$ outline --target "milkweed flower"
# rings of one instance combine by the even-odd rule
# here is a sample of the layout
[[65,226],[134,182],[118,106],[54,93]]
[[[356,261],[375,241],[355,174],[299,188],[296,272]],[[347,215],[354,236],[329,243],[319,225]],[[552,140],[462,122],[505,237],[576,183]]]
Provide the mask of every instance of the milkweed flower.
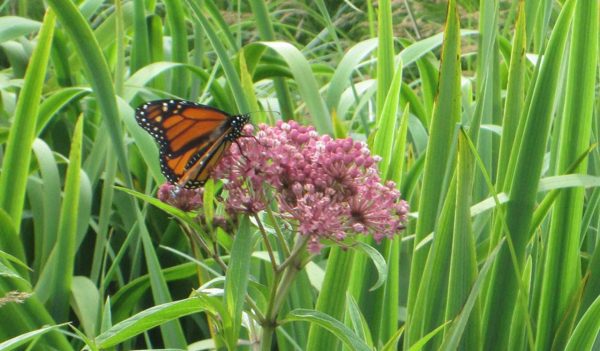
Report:
[[175,185],[168,183],[164,183],[159,188],[157,194],[158,199],[184,211],[193,211],[203,206],[203,189],[201,188],[192,189],[184,188],[180,188]]
[[247,125],[244,131],[246,136],[239,139],[228,151],[214,171],[213,177],[225,180],[224,188],[228,193],[225,206],[230,213],[256,213],[265,209],[269,200],[275,200],[281,215],[297,223],[298,234],[309,237],[308,247],[311,252],[319,252],[323,238],[339,242],[352,234],[372,235],[378,243],[384,238],[391,238],[402,230],[407,219],[408,205],[401,197],[393,181],[382,184],[377,167],[378,157],[372,156],[366,144],[350,139],[334,139],[326,135],[321,136],[311,126],[303,126],[294,121],[285,122],[279,121],[275,126],[260,125],[256,134],[253,138],[254,126]]

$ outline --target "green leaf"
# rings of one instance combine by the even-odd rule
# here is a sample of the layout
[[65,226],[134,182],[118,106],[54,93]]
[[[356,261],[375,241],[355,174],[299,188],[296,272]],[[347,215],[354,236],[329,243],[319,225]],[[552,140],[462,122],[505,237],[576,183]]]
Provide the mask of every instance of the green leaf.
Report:
[[[264,0],[250,0],[249,2],[255,17],[255,21],[261,40],[266,41],[272,41],[276,39],[275,34],[270,16],[268,12],[267,5]],[[294,106],[287,82],[282,77],[275,77],[273,80],[277,98],[279,103],[281,113],[284,120],[292,119],[293,116]]]
[[25,266],[23,262],[25,259],[25,254],[23,248],[20,244],[19,239],[19,235],[12,220],[8,214],[0,207],[0,243],[2,248],[9,248],[5,251],[13,252],[11,254],[2,250],[0,250],[3,254],[9,257],[14,257],[21,265]]
[[349,328],[339,321],[324,313],[315,310],[297,309],[290,312],[281,323],[283,324],[294,321],[303,321],[318,325],[332,333],[336,338],[343,342],[345,346],[351,350],[360,351],[367,351],[372,350],[368,345],[355,334]]
[[100,310],[100,304],[102,303],[99,292],[95,284],[89,278],[82,276],[75,276],[72,283],[71,290],[73,302],[73,309],[85,332],[86,336],[91,337],[96,335],[98,317],[98,313]]
[[398,349],[398,343],[404,331],[404,325],[397,330],[395,332],[386,343],[382,348],[381,351],[394,351]]
[[385,101],[389,95],[390,87],[395,74],[393,73],[399,69],[395,69],[394,56],[394,38],[392,18],[392,5],[390,0],[383,0],[378,3],[378,40],[377,63],[377,84],[376,111],[377,119],[382,118]]
[[134,27],[131,54],[131,71],[135,71],[149,63],[150,55],[148,28],[146,21],[145,8],[145,1],[141,0],[135,0],[133,5],[134,9]]
[[[54,11],[64,29],[69,35],[76,53],[84,67],[85,76],[92,88],[98,105],[103,117],[107,121],[106,126],[110,135],[119,164],[127,186],[132,184],[131,176],[129,171],[119,116],[115,96],[115,92],[109,67],[97,39],[89,24],[79,11],[73,2],[69,0],[49,0],[48,3]],[[110,27],[110,41],[114,44],[114,27]]]
[[90,88],[70,87],[55,91],[41,103],[38,115],[36,129],[36,135],[39,136],[47,125],[49,124],[51,119],[63,108],[69,104],[83,97],[91,92]]
[[[57,240],[58,227],[60,218],[60,205],[62,202],[61,185],[62,181],[60,175],[59,166],[49,145],[40,139],[36,139],[32,146],[33,153],[36,157],[41,177],[41,201],[32,201],[32,204],[38,203],[42,206],[40,219],[33,219],[38,223],[43,224],[36,245],[37,259],[35,263],[34,269],[41,271],[47,260]],[[30,192],[28,196],[34,196],[34,192]]]
[[319,133],[333,135],[333,127],[330,114],[320,93],[315,76],[307,60],[297,48],[290,44],[285,42],[263,42],[255,45],[263,45],[277,52],[284,60],[287,64],[293,76],[301,97],[311,117],[312,122]]
[[[477,274],[476,238],[473,231],[469,205],[472,201],[471,193],[473,188],[474,158],[471,154],[465,132],[460,132],[458,142],[456,193],[456,199],[451,253],[450,260],[447,302],[445,314],[445,320],[451,320],[465,305]],[[477,304],[474,313],[466,312],[468,317],[463,317],[470,320],[467,331],[460,347],[467,349],[481,349],[481,337],[480,312]],[[458,343],[453,346],[452,350],[458,347]]]
[[375,50],[378,44],[378,38],[372,38],[358,43],[351,47],[338,64],[334,73],[331,78],[327,92],[326,101],[330,112],[337,110],[340,99],[343,92],[351,82],[351,77],[362,60],[369,55]]
[[451,321],[447,321],[436,328],[421,338],[412,345],[408,350],[411,351],[418,351],[422,349],[427,343],[430,340],[435,336],[441,331],[442,331],[447,324]]
[[243,216],[241,220],[238,231],[236,234],[231,252],[230,261],[226,275],[225,286],[225,302],[232,325],[224,325],[224,332],[231,350],[235,349],[236,347],[242,322],[242,311],[244,306],[250,270],[250,264],[251,254],[255,244],[257,236],[251,230],[250,222],[247,216]]
[[14,16],[4,16],[0,18],[0,44],[10,40],[32,33],[36,31],[41,27],[41,23],[27,18]]
[[79,211],[80,177],[83,130],[83,118],[80,118],[75,127],[69,158],[64,190],[64,198],[62,202],[57,234],[57,240],[45,266],[36,285],[36,293],[42,301],[47,302],[49,308],[55,319],[61,321],[67,319],[69,310],[69,297],[74,270],[77,228],[77,223]]
[[360,339],[366,342],[369,347],[373,348],[373,342],[369,326],[356,301],[351,294],[347,293],[346,295],[347,303],[347,314],[350,320],[354,331]]
[[[136,302],[146,294],[150,288],[150,279],[148,273],[138,277],[119,289],[112,297],[111,311],[111,318],[118,320],[122,320],[128,317],[136,307]],[[197,272],[195,263],[190,262],[162,269],[161,272],[167,282],[189,278],[194,276]]]
[[[0,258],[3,259],[7,260],[27,270],[31,269],[24,263],[20,260],[14,256],[7,253],[3,251],[0,251]],[[8,227],[2,227],[7,223],[3,223],[1,218],[0,221],[0,228],[9,229],[15,229]],[[0,231],[0,235],[4,235],[4,234],[1,229]],[[1,213],[1,209],[0,212]]]
[[565,348],[565,351],[592,350],[592,347],[598,336],[600,329],[600,297],[599,295],[585,312],[578,323],[569,339]]
[[147,331],[166,322],[173,320],[192,314],[204,311],[211,313],[215,313],[210,298],[201,296],[195,296],[185,299],[171,302],[152,307],[116,324],[94,339],[97,346],[102,349],[108,348],[123,342],[139,334]]
[[[339,296],[346,293],[351,277],[353,264],[356,254],[352,251],[345,251],[338,247],[333,247],[328,260],[322,287],[317,299],[316,306],[317,313],[327,314],[333,318],[342,319],[344,315],[345,307],[345,303],[341,303]],[[311,324],[309,331],[306,349],[322,349],[327,350],[336,348],[339,340],[317,324]]]
[[386,261],[382,254],[378,250],[367,244],[363,242],[357,241],[355,246],[352,247],[356,249],[367,255],[373,263],[377,271],[378,275],[377,281],[375,283],[368,291],[373,291],[379,288],[387,281],[388,273],[388,269]]
[[176,217],[189,225],[193,228],[198,230],[198,232],[202,232],[191,215],[177,208],[165,203],[154,197],[143,194],[131,189],[115,186],[116,189],[127,193],[147,202],[169,214]]
[[[444,185],[447,170],[453,155],[449,152],[455,135],[455,124],[460,120],[461,114],[460,98],[461,94],[460,35],[456,1],[450,1],[448,5],[447,23],[445,29],[445,38],[442,53],[437,100],[431,122],[423,175],[423,181],[418,210],[419,214],[415,236],[415,244],[420,242],[435,229],[440,217],[441,198],[446,198],[446,193]],[[408,300],[408,316],[405,345],[411,345],[422,336],[418,325],[412,324],[412,318],[417,318],[423,311],[415,310],[415,304],[429,249],[416,251],[413,256],[411,265]]]
[[[507,274],[507,267],[513,267],[520,276],[525,256],[527,245],[531,238],[530,228],[537,195],[537,189],[543,166],[546,146],[554,113],[554,106],[558,91],[560,69],[564,54],[575,1],[568,0],[563,7],[551,34],[540,69],[535,81],[528,110],[523,116],[522,136],[517,135],[518,149],[513,150],[510,162],[515,167],[509,166],[508,172],[514,176],[506,182],[510,184],[509,199],[506,210],[507,225],[509,242],[498,254],[498,261],[493,270],[485,311],[484,321],[486,325],[483,330],[494,330],[485,334],[484,350],[503,350],[507,347],[520,279],[517,274]],[[543,337],[544,345],[549,347],[548,338]],[[510,252],[510,246],[514,247],[514,253]],[[500,233],[492,235],[499,237]]]
[[524,104],[525,96],[526,51],[526,38],[525,17],[523,9],[524,2],[520,2],[520,15],[517,22],[512,46],[506,93],[505,106],[502,127],[502,132],[500,144],[499,158],[497,167],[498,173],[498,182],[500,189],[504,189],[504,184],[512,149],[515,147],[515,136],[517,131],[520,115]]
[[391,163],[392,153],[395,143],[394,139],[397,133],[398,117],[398,110],[400,95],[400,89],[402,81],[402,63],[399,63],[393,75],[393,79],[389,87],[388,93],[385,97],[385,101],[382,108],[381,113],[378,117],[377,132],[376,131],[373,147],[373,152],[383,158],[379,163],[379,167],[381,174],[387,174]]
[[[186,17],[184,11],[183,2],[178,0],[164,0],[166,11],[167,23],[170,31],[172,44],[172,61],[183,63],[188,63],[188,37],[186,23],[183,19]],[[171,90],[173,94],[181,97],[186,98],[189,81],[189,75],[184,69],[179,68],[174,71],[171,83]]]
[[557,189],[572,188],[583,188],[596,187],[600,186],[600,177],[583,174],[569,174],[567,175],[546,177],[540,179],[538,188],[538,192],[544,192]]
[[[52,11],[48,11],[38,37],[38,44],[33,54],[25,76],[25,82],[19,96],[14,119],[8,139],[3,160],[3,166],[0,176],[0,208],[4,209],[12,219],[19,230],[22,215],[25,196],[27,178],[31,159],[31,146],[35,137],[36,119],[40,105],[41,95],[49,59],[55,24],[55,16]],[[10,252],[17,255],[21,252]]]
[[462,337],[467,324],[470,318],[477,317],[470,315],[473,309],[477,300],[480,296],[485,282],[488,277],[488,273],[496,258],[497,253],[504,242],[502,241],[487,257],[485,262],[478,275],[476,280],[460,313],[457,318],[453,321],[449,331],[446,335],[441,350],[456,350]]
[[194,20],[201,25],[205,32],[218,57],[220,62],[223,67],[224,73],[233,95],[236,102],[238,111],[245,112],[250,112],[251,109],[243,90],[240,78],[230,57],[225,47],[210,23],[204,15],[204,12],[196,1],[186,0],[192,11]]
[[[553,208],[552,219],[547,237],[547,250],[543,267],[543,280],[541,290],[536,339],[536,350],[544,350],[548,348],[561,349],[565,346],[577,312],[572,308],[573,298],[577,293],[581,278],[580,239],[582,217],[586,193],[580,187],[564,191],[559,195]],[[564,113],[561,125],[561,137],[557,144],[558,152],[556,166],[559,172],[568,171],[572,165],[589,146],[591,132],[593,128],[594,108],[597,102],[596,81],[596,71],[598,60],[598,52],[599,10],[598,1],[578,1],[575,9],[570,47],[565,96]],[[575,172],[587,172],[587,158],[576,167]]]
[[[239,57],[239,70],[241,78],[241,82],[243,90],[247,100],[250,107],[250,111],[260,111],[254,85],[246,61],[246,55],[242,54]],[[259,113],[253,116],[253,123],[259,124],[267,122],[266,114],[262,113]]]
[[[444,34],[443,32],[432,36],[413,43],[411,44],[401,51],[398,57],[402,59],[404,66],[407,66],[412,63],[416,61],[428,53],[431,52],[438,47],[443,44]],[[460,31],[460,36],[468,36],[477,35],[479,31],[472,30],[468,30],[464,29]]]
[[5,351],[13,350],[20,346],[25,344],[30,341],[38,338],[42,335],[67,325],[67,323],[62,324],[58,325],[44,327],[36,330],[25,333],[0,343],[0,350]]
[[392,153],[389,164],[387,177],[386,178],[396,183],[397,187],[401,187],[403,179],[405,167],[405,152],[407,144],[406,142],[409,120],[409,107],[407,104],[402,114],[399,127],[396,131],[396,134],[394,138],[394,145],[392,149]]
[[0,261],[0,277],[10,278],[19,279],[25,282],[28,282],[12,269],[8,267]]

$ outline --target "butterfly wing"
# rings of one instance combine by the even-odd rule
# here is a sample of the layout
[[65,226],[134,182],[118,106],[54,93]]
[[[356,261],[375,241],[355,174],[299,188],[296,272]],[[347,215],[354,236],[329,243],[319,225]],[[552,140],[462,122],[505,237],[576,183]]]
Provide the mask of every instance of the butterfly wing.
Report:
[[190,188],[195,188],[203,185],[213,169],[231,143],[232,126],[231,121],[236,119],[227,113],[211,107],[181,100],[159,100],[143,104],[136,111],[136,121],[160,144],[160,152],[161,170],[169,182]]
[[191,188],[195,188],[203,185],[210,176],[211,172],[221,159],[224,153],[229,147],[231,145],[231,141],[225,140],[225,134],[220,139],[215,141],[207,151],[198,154],[189,161],[189,165],[186,170],[178,179],[177,184],[184,187]]

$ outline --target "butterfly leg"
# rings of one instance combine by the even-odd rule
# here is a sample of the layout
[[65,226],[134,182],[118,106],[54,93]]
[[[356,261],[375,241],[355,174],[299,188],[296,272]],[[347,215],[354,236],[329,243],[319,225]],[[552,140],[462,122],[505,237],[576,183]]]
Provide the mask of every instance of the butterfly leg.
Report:
[[250,160],[243,152],[243,148],[242,147],[238,142],[237,140],[234,140],[234,142],[237,146],[240,153],[242,157],[244,157],[247,162],[251,161]]

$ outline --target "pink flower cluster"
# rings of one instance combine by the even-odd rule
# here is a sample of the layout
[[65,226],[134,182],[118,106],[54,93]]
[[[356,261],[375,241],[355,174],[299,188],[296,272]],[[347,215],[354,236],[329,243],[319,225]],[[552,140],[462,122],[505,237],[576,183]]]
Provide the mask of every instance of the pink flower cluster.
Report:
[[160,187],[157,193],[158,199],[184,211],[193,211],[203,206],[203,189],[201,188],[194,189],[180,188],[175,185],[168,183],[163,183]]
[[377,159],[373,157],[365,144],[351,139],[333,139],[326,135],[321,137],[312,127],[302,126],[293,121],[280,122],[274,127],[260,124],[256,137],[252,137],[253,127],[248,124],[245,129],[246,136],[237,140],[238,146],[232,145],[213,173],[214,178],[224,179],[227,192],[226,207],[229,212],[257,213],[265,208],[269,202],[275,200],[282,215],[296,222],[298,232],[309,237],[309,250],[317,253],[321,247],[321,239],[342,240],[350,233],[370,234],[378,243],[385,237],[391,238],[403,228],[407,218],[408,207],[393,182],[381,183],[377,168]]

